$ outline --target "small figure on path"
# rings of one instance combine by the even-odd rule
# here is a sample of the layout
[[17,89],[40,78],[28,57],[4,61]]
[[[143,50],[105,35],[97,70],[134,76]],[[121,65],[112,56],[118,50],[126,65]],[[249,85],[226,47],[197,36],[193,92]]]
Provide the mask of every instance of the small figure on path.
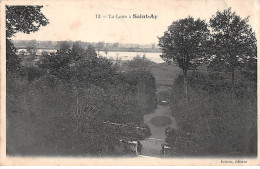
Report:
[[137,150],[140,155],[142,150],[142,145],[140,141],[137,141]]

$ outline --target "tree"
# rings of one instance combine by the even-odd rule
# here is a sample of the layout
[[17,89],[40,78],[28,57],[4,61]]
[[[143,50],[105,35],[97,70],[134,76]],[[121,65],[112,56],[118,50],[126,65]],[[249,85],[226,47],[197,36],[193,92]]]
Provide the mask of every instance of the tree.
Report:
[[112,47],[117,49],[119,47],[119,43],[113,43]]
[[208,69],[220,70],[224,70],[231,73],[232,83],[232,102],[234,106],[235,90],[235,70],[245,67],[250,62],[251,64],[254,59],[256,64],[257,53],[256,40],[255,34],[252,30],[251,26],[248,23],[249,17],[243,19],[234,12],[231,11],[231,8],[227,9],[222,12],[218,11],[215,16],[210,19],[210,25],[212,29],[212,34],[213,42],[212,50],[214,57],[213,56]]
[[21,60],[16,54],[17,49],[16,49],[11,41],[12,40],[10,40],[6,38],[6,71],[8,72],[12,71],[12,72],[20,69],[20,64]]
[[151,45],[151,49],[155,49],[155,43],[152,43]]
[[27,46],[26,50],[31,56],[35,56],[37,52],[37,50],[38,50],[36,45],[29,45],[31,46]]
[[178,67],[182,69],[184,77],[185,94],[187,103],[188,107],[188,95],[187,78],[187,74],[188,70],[191,70],[202,64],[203,59],[206,55],[206,49],[207,39],[209,36],[209,31],[206,24],[204,20],[199,19],[195,20],[191,17],[179,20],[172,23],[162,37],[159,37],[159,45],[162,49],[162,53],[161,57],[171,60],[176,63]]
[[98,53],[98,57],[99,55],[100,50],[104,48],[105,43],[102,41],[103,42],[98,42],[96,45],[97,51]]
[[94,59],[97,58],[97,54],[94,47],[92,45],[88,45],[87,49],[86,50],[86,58],[90,59]]
[[20,32],[26,33],[28,34],[32,32],[35,32],[39,30],[40,26],[46,26],[49,22],[47,18],[41,13],[41,10],[43,6],[6,6],[6,37],[11,38],[15,33]]
[[6,61],[7,71],[15,71],[19,69],[20,67],[20,60],[16,54],[15,55],[16,49],[10,39],[15,33],[20,32],[26,33],[28,34],[32,32],[35,32],[39,30],[40,26],[45,26],[49,23],[47,18],[41,13],[41,8],[44,6],[6,6]]
[[26,50],[31,56],[35,56],[38,50],[37,46],[37,42],[34,38],[34,40],[30,40],[27,44]]
[[78,42],[74,42],[72,46],[71,53],[72,56],[75,61],[76,61],[82,58],[83,56],[84,58],[85,50],[79,41]]
[[110,50],[106,47],[104,50],[104,51],[106,55],[107,58],[107,55],[109,51]]
[[137,56],[132,59],[132,60],[127,63],[127,66],[129,70],[140,70],[145,71],[152,62],[149,59],[148,60],[144,54],[143,57],[140,57],[138,54]]
[[68,52],[71,46],[71,44],[67,41],[62,41],[58,44],[59,48],[59,51],[64,53]]
[[43,57],[38,63],[39,67],[42,68],[46,69],[50,75],[54,75],[64,80],[69,80],[70,78],[70,65],[72,62],[72,58],[70,54],[71,53],[64,53],[59,51],[55,53],[46,54],[41,57]]

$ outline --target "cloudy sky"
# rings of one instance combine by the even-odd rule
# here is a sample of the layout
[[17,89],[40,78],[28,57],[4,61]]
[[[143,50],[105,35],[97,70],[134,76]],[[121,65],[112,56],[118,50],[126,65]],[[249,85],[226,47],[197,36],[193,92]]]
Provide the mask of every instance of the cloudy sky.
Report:
[[[38,32],[29,34],[17,33],[13,39],[16,40],[29,40],[33,39],[40,40],[51,40],[55,41],[60,40],[78,40],[91,42],[106,41],[104,42],[136,43],[143,44],[158,43],[158,39],[157,36],[162,36],[164,31],[166,31],[168,26],[174,21],[189,16],[196,18],[206,19],[208,21],[211,16],[215,14],[217,10],[223,10],[229,7],[242,17],[250,16],[250,23],[255,31],[257,26],[256,7],[257,0],[238,1],[234,0],[223,1],[225,0],[160,0],[112,0],[108,1],[98,0],[94,1],[86,0],[87,1],[79,0],[70,1],[62,1],[49,2],[51,1],[41,2],[44,6],[42,10],[43,14],[49,19],[50,24],[41,28]],[[141,15],[157,15],[157,19],[139,19],[129,18],[129,16],[133,16],[133,14]],[[128,17],[123,19],[116,18],[109,19],[108,14],[113,15],[125,15]],[[95,18],[97,14],[108,17],[99,19]]]

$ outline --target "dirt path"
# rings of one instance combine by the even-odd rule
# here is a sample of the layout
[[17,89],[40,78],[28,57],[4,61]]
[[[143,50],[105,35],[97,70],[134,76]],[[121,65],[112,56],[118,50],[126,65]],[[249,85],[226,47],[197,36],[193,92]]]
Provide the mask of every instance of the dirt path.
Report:
[[[153,113],[145,115],[144,116],[144,123],[148,125],[149,126],[151,131],[151,136],[147,139],[140,142],[143,146],[142,155],[146,156],[150,156],[157,157],[162,155],[161,152],[162,149],[161,144],[165,143],[165,130],[167,127],[171,127],[176,128],[177,124],[174,117],[172,117],[171,111],[169,106],[158,105],[157,109]],[[163,63],[161,64],[156,64],[151,66],[150,69],[151,72],[155,78],[155,82],[157,87],[157,94],[161,92],[167,92],[171,90],[174,81],[178,76],[181,72],[181,71],[178,67],[174,65],[170,65]],[[171,119],[172,123],[170,124],[159,127],[151,123],[151,119],[159,117],[160,116],[165,116],[170,119]]]
[[[144,123],[148,125],[149,126],[151,131],[151,135],[148,139],[141,141],[141,143],[143,146],[142,155],[149,156],[161,156],[161,150],[162,150],[161,146],[165,141],[166,136],[165,135],[165,129],[168,127],[173,127],[173,128],[177,127],[175,119],[171,114],[170,108],[171,107],[167,106],[158,105],[158,107],[155,111],[155,112],[150,114],[144,115]],[[156,126],[155,125],[151,123],[151,119],[158,117],[159,116],[165,116],[169,118],[172,122],[171,124],[160,127]]]

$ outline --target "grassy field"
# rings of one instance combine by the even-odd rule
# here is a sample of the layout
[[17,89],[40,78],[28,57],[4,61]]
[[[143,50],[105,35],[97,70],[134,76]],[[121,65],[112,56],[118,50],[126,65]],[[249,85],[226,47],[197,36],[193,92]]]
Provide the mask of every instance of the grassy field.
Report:
[[172,88],[174,80],[175,79],[176,79],[178,75],[182,73],[180,68],[179,68],[175,65],[169,65],[165,63],[162,63],[158,64],[153,64],[149,67],[149,71],[151,71],[151,72],[155,78],[156,85],[157,87],[157,92],[166,91]]

